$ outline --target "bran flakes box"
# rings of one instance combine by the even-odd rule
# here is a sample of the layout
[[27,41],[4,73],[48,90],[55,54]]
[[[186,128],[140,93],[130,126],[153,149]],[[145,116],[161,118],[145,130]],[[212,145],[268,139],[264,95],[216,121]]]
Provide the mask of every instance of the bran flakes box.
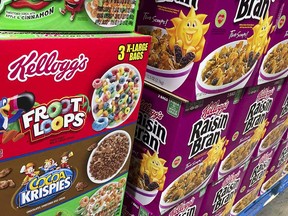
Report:
[[279,8],[277,20],[275,24],[275,30],[271,37],[272,39],[267,49],[267,51],[261,60],[261,66],[259,70],[258,79],[256,84],[260,84],[283,78],[288,76],[287,59],[288,51],[288,36],[287,32],[288,26],[287,17],[288,9],[288,5],[286,1],[281,1]]
[[[279,90],[274,101],[277,102],[272,105],[272,109],[268,117],[269,124],[266,131],[265,135],[261,141],[260,140],[259,145],[255,153],[255,154],[259,155],[264,153],[264,152],[269,150],[272,146],[277,145],[278,145],[286,131],[287,131],[288,123],[288,81],[286,80],[283,84],[283,85],[278,87]],[[278,81],[281,82],[281,80]]]
[[225,216],[230,215],[230,211],[233,205],[234,201],[243,179],[249,163],[249,160],[236,169],[232,173],[228,175],[216,182],[212,182],[211,184],[207,186],[205,196],[204,198],[205,202],[205,207],[201,208],[199,216]]
[[[167,216],[198,216],[201,208],[205,192],[201,191],[187,198],[186,198],[179,204],[178,204],[172,209],[167,212],[166,212],[162,215]],[[133,196],[126,192],[125,194],[123,206],[122,211],[122,215],[125,216],[136,216],[140,215],[153,216],[158,216],[155,212],[148,209],[134,198]]]
[[277,149],[267,170],[266,178],[262,186],[260,191],[260,195],[264,194],[267,191],[274,186],[276,182],[280,180],[284,176],[284,171],[288,158],[288,140],[281,140],[281,141]]
[[[70,35],[53,35],[8,33],[2,35],[0,42],[3,49],[7,54],[3,55],[0,67],[5,73],[0,74],[2,82],[0,95],[1,101],[0,111],[1,147],[2,152],[1,161],[60,145],[71,143],[81,139],[85,139],[116,128],[136,122],[140,105],[139,99],[141,95],[146,61],[147,63],[149,38],[134,34],[114,35],[105,35],[105,39],[100,35]],[[119,47],[130,47],[130,53],[119,53]],[[133,55],[139,55],[139,60],[134,59]],[[77,44],[81,43],[81,47],[73,48]],[[99,47],[98,53],[95,47]]]
[[128,192],[149,211],[156,215],[163,214],[171,209],[189,196],[196,193],[212,181],[212,177],[228,141],[225,137],[230,124],[231,117],[235,106],[233,102],[238,100],[236,92],[233,92],[216,97],[211,100],[202,100],[192,103],[182,102],[172,95],[157,91],[147,87],[144,91],[143,98],[141,102],[141,111],[139,114],[135,135],[135,140],[129,174]]
[[186,1],[182,0],[178,1],[166,0],[146,0],[141,2],[137,22],[137,30],[142,33],[152,35],[152,43],[147,67],[146,80],[187,100],[192,101],[253,85],[254,77],[257,72],[258,60],[262,55],[270,39],[269,33],[272,28],[272,22],[278,8],[279,0],[261,0],[257,1],[237,0],[222,0],[216,1],[200,0]]
[[137,0],[65,0],[61,1],[43,0],[36,1],[30,0],[18,0],[14,1],[6,0],[0,1],[0,21],[1,23],[0,30],[31,31],[38,31],[85,32],[133,32],[135,29],[136,17],[139,1]]
[[[88,139],[75,142],[71,144],[54,147],[43,151],[25,155],[16,159],[11,159],[0,163],[1,177],[0,183],[1,197],[6,197],[1,202],[0,206],[5,207],[5,215],[40,215],[44,216],[55,215],[85,215],[90,214],[121,215],[121,209],[127,180],[130,156],[135,128],[136,124],[132,124],[117,130],[102,134]],[[109,166],[105,161],[109,160]]]
[[275,102],[275,98],[278,92],[278,88],[283,83],[276,81],[272,83],[260,86],[252,87],[245,89],[242,97],[239,104],[234,112],[235,114],[232,118],[232,123],[227,136],[230,141],[226,148],[224,156],[217,171],[217,175],[213,176],[215,181],[227,175],[243,163],[251,158],[256,150],[258,145],[266,130],[268,122],[268,115],[270,111],[271,113],[271,108]]
[[232,208],[230,212],[230,215],[234,216],[239,214],[251,203],[258,198],[261,187],[266,177],[268,167],[277,149],[277,146],[272,147],[269,151],[255,158],[252,158],[245,174],[241,185],[237,194]]

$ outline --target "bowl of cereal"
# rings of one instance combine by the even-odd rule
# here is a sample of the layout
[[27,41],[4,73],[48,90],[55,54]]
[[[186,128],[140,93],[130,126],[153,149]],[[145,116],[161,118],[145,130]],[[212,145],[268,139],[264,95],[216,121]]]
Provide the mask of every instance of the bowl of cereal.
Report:
[[89,178],[93,183],[100,184],[104,183],[114,178],[122,169],[126,163],[129,157],[131,150],[131,138],[129,134],[125,131],[121,130],[117,130],[110,133],[101,139],[98,143],[96,148],[92,151],[88,160],[87,167],[87,174]]
[[224,45],[218,48],[209,54],[200,64],[197,76],[196,85],[197,89],[201,92],[207,94],[218,94],[229,91],[239,89],[244,87],[252,74],[254,70],[260,54],[254,55],[252,51],[248,56],[247,53],[247,40],[239,40]]
[[101,1],[95,0],[85,0],[85,4],[84,2],[86,12],[93,23],[97,24],[99,26],[106,28],[114,27],[119,25],[127,20],[127,21],[132,22],[134,19],[134,14],[135,10],[136,2],[135,0],[129,0],[127,1],[121,0],[117,2],[115,1],[105,0]]
[[140,74],[138,70],[133,65],[124,63],[125,64],[119,64],[111,68],[100,78],[95,79],[92,84],[94,90],[91,104],[92,110],[92,114],[94,121],[91,127],[96,131],[100,131],[106,128],[113,128],[118,126],[128,119],[133,112],[139,100],[141,94],[142,86],[142,82]]
[[282,168],[275,173],[271,178],[264,183],[263,184],[261,187],[260,194],[261,195],[263,194],[271,188],[285,175],[283,175],[284,165],[283,168]]
[[[147,34],[152,36],[151,49],[149,54],[147,70],[146,71],[146,80],[156,85],[172,92],[179,88],[185,81],[190,73],[194,63],[193,61],[195,56],[192,52],[188,53],[182,57],[182,51],[180,47],[173,52],[169,47],[169,36],[166,30],[158,27],[150,26],[139,26],[138,29],[139,33]],[[180,53],[176,56],[175,52]]]
[[127,183],[127,189],[128,193],[132,195],[133,197],[143,205],[147,205],[151,203],[154,200],[158,193],[158,189],[153,190],[149,191],[145,190],[135,186],[132,184],[128,182]]
[[288,40],[285,40],[278,43],[271,48],[264,57],[260,68],[260,78],[267,82],[277,79],[285,77],[288,75]]
[[251,142],[250,139],[240,144],[223,159],[220,164],[218,175],[218,179],[222,178],[223,177],[237,168],[247,161],[252,155],[256,147],[258,142]]
[[260,146],[258,150],[258,155],[259,155],[266,151],[272,147],[279,144],[281,139],[285,132],[287,128],[285,125],[285,123],[282,123],[276,127],[272,130],[265,136],[261,142]]
[[206,186],[212,175],[215,169],[215,166],[213,167],[209,170],[205,169],[203,161],[202,163],[198,164],[187,171],[180,176],[171,183],[162,193],[160,201],[159,208],[160,212],[165,212],[173,207],[184,199],[193,194],[199,191]]

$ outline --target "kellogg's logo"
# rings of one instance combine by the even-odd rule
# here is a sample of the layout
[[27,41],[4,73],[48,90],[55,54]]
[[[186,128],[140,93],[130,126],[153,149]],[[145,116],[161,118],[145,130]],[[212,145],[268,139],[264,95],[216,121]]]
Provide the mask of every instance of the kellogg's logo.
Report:
[[31,140],[34,141],[39,140],[51,135],[56,134],[67,131],[77,131],[81,129],[84,125],[86,117],[86,112],[82,109],[86,106],[84,104],[88,102],[83,99],[87,97],[81,96],[76,96],[72,97],[66,97],[59,100],[54,100],[46,104],[42,104],[38,106],[26,113],[24,113],[20,119],[20,123],[21,127],[24,132],[30,131]]
[[257,101],[260,101],[261,100],[270,98],[273,94],[275,90],[275,87],[271,88],[273,89],[265,88],[262,90],[261,90],[257,96]]
[[190,200],[186,202],[185,201],[180,204],[173,209],[169,214],[169,216],[194,216],[196,212],[196,205],[194,204],[195,200],[194,196],[193,198],[192,196],[191,200]]
[[263,19],[264,17],[269,10],[271,3],[277,1],[275,0],[240,0],[238,6],[236,14],[234,18],[234,23],[239,22],[246,19],[251,19],[251,18],[255,19],[260,20],[261,16]]
[[174,3],[179,4],[187,7],[190,8],[193,6],[196,11],[198,8],[198,1],[200,0],[155,0],[156,3],[171,2],[176,2]]
[[218,115],[222,113],[223,111],[227,109],[229,105],[229,101],[228,100],[225,102],[221,104],[220,103],[219,99],[217,102],[213,102],[213,101],[203,109],[202,114],[202,118],[205,119],[209,116],[214,115]]
[[77,72],[83,72],[86,68],[89,60],[84,54],[80,54],[79,57],[72,60],[65,59],[63,60],[58,60],[59,53],[55,50],[50,53],[44,53],[40,56],[37,51],[33,50],[30,54],[22,56],[11,63],[8,67],[9,72],[8,79],[12,81],[17,80],[21,82],[25,82],[29,78],[37,76],[50,76],[48,75],[54,76],[55,82],[59,82],[63,80],[67,81],[72,79]]

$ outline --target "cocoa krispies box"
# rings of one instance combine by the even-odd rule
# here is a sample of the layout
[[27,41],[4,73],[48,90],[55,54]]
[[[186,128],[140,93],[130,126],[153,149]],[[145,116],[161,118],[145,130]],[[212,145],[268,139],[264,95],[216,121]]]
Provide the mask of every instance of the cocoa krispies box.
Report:
[[152,37],[151,49],[149,57],[146,76],[146,80],[185,99],[192,101],[231,91],[245,87],[254,85],[254,76],[256,76],[259,58],[263,55],[270,41],[270,32],[274,29],[272,25],[278,10],[279,0],[261,0],[257,1],[237,0],[219,0],[215,1],[203,0],[180,1],[164,0],[145,0],[140,3],[136,29],[143,34],[150,34]]
[[260,140],[264,137],[269,122],[268,119],[268,115],[272,110],[273,104],[277,105],[276,98],[277,93],[278,93],[283,85],[283,80],[282,80],[267,84],[253,87],[245,89],[240,101],[240,102],[236,108],[232,119],[232,123],[229,128],[227,139],[229,139],[229,145],[226,146],[226,150],[214,177],[215,182],[216,181],[231,173],[235,169],[253,156],[257,156],[258,148]]
[[[269,125],[267,127],[265,135],[261,140],[259,144],[258,148],[254,155],[259,155],[268,150],[274,145],[278,145],[284,134],[287,130],[288,124],[288,80],[285,80],[285,81],[282,86],[282,88],[278,92],[275,99],[276,104],[275,102],[272,106],[271,111],[268,116]],[[280,83],[283,80],[279,80]]]
[[230,214],[232,216],[240,214],[248,205],[258,198],[261,187],[266,177],[267,171],[267,170],[276,151],[278,146],[275,146],[265,153],[255,158],[252,158],[245,174],[241,185],[235,198],[233,206],[231,209]]
[[288,26],[287,16],[288,12],[288,4],[286,1],[282,0],[279,9],[278,13],[277,22],[275,25],[276,28],[271,37],[272,39],[267,49],[267,53],[262,56],[261,62],[261,66],[259,69],[258,79],[256,83],[257,84],[268,82],[288,76],[288,67],[287,69],[288,61],[288,36],[287,32]]
[[225,137],[227,133],[235,107],[239,100],[238,95],[236,91],[209,99],[205,99],[195,102],[182,102],[171,94],[161,91],[157,91],[147,86],[143,92],[143,96],[135,134],[135,140],[132,154],[131,165],[129,169],[128,192],[150,212],[156,215],[163,214],[178,204],[186,198],[196,193],[202,188],[212,181],[214,173],[229,141]]
[[[263,184],[262,185],[260,192],[260,196],[261,195],[271,188],[278,181],[284,176],[284,171],[288,158],[288,141],[286,138],[285,140],[281,140],[281,141],[267,170],[266,178]],[[286,136],[287,138],[287,134],[286,132]]]
[[147,59],[150,37],[142,36],[137,34],[103,35],[63,35],[2,33],[0,43],[3,51],[2,60],[0,64],[1,72],[0,78],[2,82],[0,95],[1,159],[3,161],[34,152],[64,144],[71,143],[77,140],[89,138],[116,128],[135,123],[137,120]]
[[1,23],[0,30],[43,31],[62,31],[69,32],[73,31],[82,32],[132,32],[135,30],[136,18],[139,4],[139,0],[60,0],[56,1],[50,0],[4,0],[0,2],[0,21]]
[[[171,209],[163,214],[165,216],[198,216],[201,208],[202,204],[204,198],[205,190],[202,189],[202,190],[186,198],[176,205]],[[155,216],[160,215],[155,213],[155,211],[148,209],[127,192],[126,191],[124,198],[122,212],[122,216],[136,216],[140,215],[151,216]]]
[[199,216],[230,216],[230,211],[233,205],[234,201],[243,179],[250,161],[248,160],[243,164],[232,172],[232,173],[219,180],[220,181],[213,182],[206,187],[206,192],[204,198],[205,201],[200,211]]
[[2,199],[0,206],[5,208],[5,215],[40,215],[44,216],[59,215],[121,215],[121,209],[127,180],[130,156],[136,124],[131,124],[120,129],[105,133],[91,138],[60,146],[8,160],[0,163],[0,192]]

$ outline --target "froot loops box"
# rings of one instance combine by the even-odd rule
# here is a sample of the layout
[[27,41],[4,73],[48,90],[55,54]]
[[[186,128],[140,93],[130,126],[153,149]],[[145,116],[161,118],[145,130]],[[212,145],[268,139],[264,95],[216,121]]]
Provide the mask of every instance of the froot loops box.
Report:
[[1,75],[0,112],[0,145],[1,153],[0,162],[37,152],[42,150],[72,143],[76,141],[90,138],[122,127],[126,125],[135,124],[137,120],[149,47],[150,37],[135,34],[111,35],[78,35],[7,33],[2,33],[0,43],[4,54],[0,66],[2,71]]
[[250,1],[248,0],[222,0],[216,1],[202,0],[180,1],[164,0],[145,0],[140,3],[139,12],[137,19],[137,31],[152,36],[151,50],[149,57],[146,76],[146,80],[178,96],[190,101],[201,99],[250,86],[254,85],[254,77],[256,76],[259,59],[264,53],[270,41],[270,35],[273,28],[273,21],[277,13],[279,1],[269,0]]
[[271,42],[267,48],[267,52],[262,57],[261,62],[261,66],[260,66],[256,84],[260,84],[270,82],[278,79],[283,78],[288,76],[288,66],[287,68],[288,62],[288,32],[287,34],[288,24],[287,18],[288,10],[288,4],[286,1],[282,0],[279,9],[277,19],[275,23],[275,30],[271,36]]
[[0,30],[42,31],[81,32],[132,32],[135,30],[136,18],[139,0],[61,0],[57,1],[49,0],[2,0],[0,3],[0,21],[1,23]]
[[226,150],[218,168],[217,173],[214,177],[215,182],[232,172],[252,157],[257,155],[259,144],[266,133],[269,123],[269,112],[271,114],[273,105],[277,106],[276,96],[280,91],[284,80],[280,81],[276,81],[268,84],[245,89],[241,98],[240,102],[236,108],[235,114],[232,118],[233,124],[230,125],[227,137],[230,140],[228,145],[226,146]]
[[224,153],[229,141],[226,137],[227,131],[230,126],[235,107],[239,101],[239,95],[236,91],[209,99],[205,99],[195,102],[185,102],[167,92],[157,91],[152,87],[146,86],[144,90],[135,134],[135,140],[132,152],[132,157],[129,170],[129,176],[127,190],[130,195],[147,209],[147,211],[157,215],[164,214],[172,209],[177,205],[187,198],[197,193],[208,184],[212,182],[213,176]]

